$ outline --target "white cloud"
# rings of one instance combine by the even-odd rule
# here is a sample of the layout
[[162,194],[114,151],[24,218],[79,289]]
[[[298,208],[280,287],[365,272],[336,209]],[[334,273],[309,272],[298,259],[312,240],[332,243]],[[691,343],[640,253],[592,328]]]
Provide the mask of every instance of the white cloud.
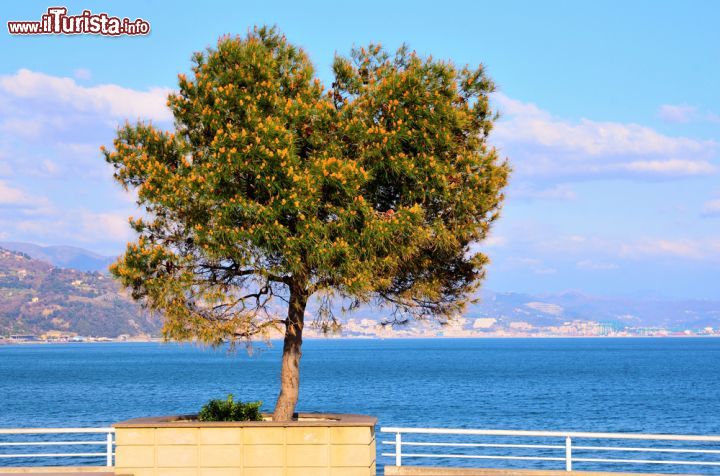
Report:
[[12,208],[24,211],[31,211],[50,206],[49,202],[46,198],[32,195],[18,188],[10,186],[6,181],[0,180],[0,207],[5,208]]
[[7,230],[7,237],[19,241],[27,241],[36,243],[73,244],[81,246],[88,246],[94,249],[103,250],[104,253],[117,253],[121,251],[126,243],[134,238],[134,232],[130,227],[127,219],[132,213],[127,211],[95,212],[80,208],[57,210],[47,216],[35,216],[29,215],[21,219],[7,220],[0,220],[0,228]]
[[551,225],[525,221],[521,227],[516,225],[513,229],[504,231],[504,236],[508,237],[507,247],[502,251],[505,258],[500,261],[496,259],[496,263],[506,269],[517,268],[538,269],[552,266],[557,267],[567,264],[579,269],[612,269],[616,265],[624,268],[624,261],[653,262],[659,259],[670,260],[720,262],[720,236],[653,236],[623,235],[612,237],[586,233],[561,233]]
[[107,114],[117,119],[123,120],[148,119],[162,121],[171,120],[171,115],[166,105],[167,96],[172,90],[164,88],[152,88],[145,91],[138,91],[113,84],[109,84],[87,87],[80,85],[72,78],[54,76],[22,69],[13,75],[0,76],[0,91],[16,98],[41,100],[62,105],[77,111]]
[[[116,187],[116,195],[123,203],[135,205],[138,200],[138,194],[137,189],[130,189],[126,191],[120,188],[121,187]],[[487,239],[484,243],[488,243]]]
[[614,263],[610,263],[594,261],[589,259],[585,259],[577,262],[576,267],[583,270],[612,270],[620,267]]
[[502,113],[509,117],[508,121],[500,122],[496,134],[504,138],[510,138],[573,151],[595,156],[604,155],[621,155],[676,154],[692,152],[706,152],[707,147],[714,144],[687,138],[665,136],[648,127],[630,123],[599,122],[582,118],[577,124],[561,120],[532,104],[523,103],[498,93],[495,98],[499,105]]
[[531,184],[526,182],[517,185],[508,192],[508,196],[514,199],[518,198],[521,199],[534,200],[539,199],[567,201],[576,199],[576,194],[574,190],[567,185],[561,184],[545,188],[536,188]]
[[703,207],[702,214],[703,216],[710,217],[720,216],[720,199],[715,199],[706,202]]
[[696,259],[703,259],[707,258],[710,252],[717,252],[719,242],[714,244],[703,240],[680,240],[658,239],[651,239],[638,242],[620,247],[620,254],[632,258],[651,256],[663,256]]
[[507,260],[507,264],[511,266],[524,267],[536,267],[542,264],[542,262],[540,259],[528,257],[512,257]]
[[100,150],[99,146],[93,144],[73,143],[57,143],[56,146],[58,150],[67,153],[71,154],[75,156],[96,156],[100,154]]
[[622,169],[640,174],[651,174],[659,176],[681,177],[690,176],[709,175],[713,174],[717,171],[717,167],[707,161],[699,160],[691,160],[672,159],[668,160],[659,160],[635,161],[618,166]]
[[3,162],[3,160],[6,160],[3,155],[4,154],[0,154],[0,177],[7,176],[11,175],[12,171],[12,169],[8,163],[7,162]]
[[99,213],[85,212],[80,215],[80,227],[83,233],[84,239],[88,241],[100,241],[104,240],[116,242],[130,240],[135,234],[128,223],[129,213],[125,212]]
[[[115,134],[115,126],[126,119],[165,121],[172,118],[166,106],[166,97],[170,90],[161,88],[136,90],[112,84],[87,86],[69,77],[59,77],[21,69],[14,74],[0,75],[0,180],[0,202],[0,227],[9,239],[42,243],[74,244],[114,253],[119,252],[134,233],[126,221],[129,216],[138,214],[132,194],[123,194],[112,179],[112,171],[102,158],[99,149],[102,144],[109,145]],[[90,78],[88,71],[75,71],[75,78],[86,80]]]
[[676,105],[664,104],[658,110],[658,117],[668,123],[682,124],[692,122],[720,122],[720,117],[718,114],[701,109],[697,107],[685,104]]
[[33,119],[26,119],[14,117],[8,117],[0,121],[0,132],[30,139],[35,139],[41,136],[43,128],[43,122]]
[[684,104],[680,105],[675,105],[665,104],[660,106],[658,113],[658,115],[663,121],[673,123],[686,123],[692,120],[696,115],[697,111],[696,107]]
[[78,68],[73,71],[73,75],[76,79],[81,80],[88,80],[92,78],[92,73],[89,69],[85,68]]
[[481,242],[481,246],[486,247],[500,247],[504,246],[507,242],[507,237],[501,236],[491,235]]
[[630,123],[602,122],[585,119],[577,121],[567,121],[555,117],[531,103],[525,103],[497,93],[494,98],[504,118],[498,122],[492,137],[503,153],[509,156],[519,177],[561,181],[580,179],[611,177],[651,179],[662,179],[709,175],[717,172],[717,167],[711,162],[716,156],[718,145],[715,141],[669,136],[660,133],[649,127]]
[[[125,120],[145,120],[166,121],[171,119],[171,114],[165,103],[170,88],[152,88],[144,90],[136,90],[113,84],[90,86],[80,85],[74,78],[54,76],[25,69],[21,69],[14,74],[0,75],[0,142],[3,146],[0,161],[0,176],[8,175],[10,165],[15,176],[57,178],[61,176],[71,180],[101,180],[112,175],[99,152],[100,144],[108,145],[114,136],[117,125]],[[78,70],[75,77],[87,77],[86,71]]]
[[[551,239],[540,240],[535,248],[539,253],[561,254],[561,256],[578,255],[583,257],[594,256],[612,257],[633,260],[645,260],[649,258],[660,258],[720,261],[720,239],[660,238],[613,239],[587,236],[572,235],[555,237]],[[593,261],[589,258],[584,258],[575,266],[588,268]]]
[[535,274],[540,275],[550,275],[558,273],[555,268],[545,265],[541,259],[530,257],[511,257],[506,259],[502,263],[498,263],[500,267],[506,269],[526,269]]
[[53,161],[48,159],[44,159],[42,163],[42,167],[43,171],[50,175],[56,175],[60,170],[60,169],[57,164]]

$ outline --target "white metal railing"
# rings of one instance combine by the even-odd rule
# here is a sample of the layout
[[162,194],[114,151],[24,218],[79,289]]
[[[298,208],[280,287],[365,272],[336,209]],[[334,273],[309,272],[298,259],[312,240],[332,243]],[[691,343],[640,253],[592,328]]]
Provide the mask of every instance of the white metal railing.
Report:
[[[82,446],[102,446],[105,450],[101,452],[75,452],[39,453],[35,452],[9,453],[0,452],[0,460],[5,459],[13,460],[17,459],[46,458],[60,458],[101,457],[105,458],[106,466],[113,467],[114,428],[29,428],[7,429],[0,428],[0,450],[9,447],[48,447],[57,446],[61,447]],[[6,441],[6,435],[12,436],[19,435],[65,435],[65,441]],[[80,435],[82,434],[105,434],[105,439],[101,441],[86,441],[67,439],[67,435]]]
[[[635,446],[577,445],[575,440],[646,440],[660,442],[690,442],[710,444],[720,446],[720,436],[678,435],[623,433],[600,433],[578,432],[455,429],[382,427],[379,432],[396,435],[393,441],[381,441],[381,444],[394,446],[394,453],[380,453],[387,457],[394,457],[395,466],[402,466],[403,458],[450,458],[484,460],[506,460],[564,462],[565,471],[573,471],[573,463],[608,463],[701,466],[720,466],[720,459],[714,461],[681,459],[639,459],[624,457],[587,457],[602,452],[675,454],[684,455],[720,455],[720,449],[710,449],[694,447],[663,447]],[[487,443],[444,441],[411,441],[403,440],[403,434],[422,435],[452,435],[457,436],[512,437],[514,443],[498,442]],[[458,453],[456,449],[468,449],[479,448],[521,450],[534,450],[535,454],[516,455],[510,454],[476,454]],[[410,452],[403,452],[403,447],[413,447],[454,448],[455,452],[432,453]],[[559,439],[564,444],[526,444],[514,442],[515,437],[528,437],[534,440],[548,440]],[[579,457],[576,452],[582,453]]]

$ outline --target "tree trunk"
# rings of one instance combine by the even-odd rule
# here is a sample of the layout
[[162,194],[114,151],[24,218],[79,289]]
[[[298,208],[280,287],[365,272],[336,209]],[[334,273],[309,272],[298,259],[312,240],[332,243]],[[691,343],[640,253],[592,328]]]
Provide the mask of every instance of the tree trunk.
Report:
[[288,421],[292,420],[298,399],[299,389],[299,367],[301,355],[302,335],[304,320],[304,314],[308,298],[307,292],[304,285],[293,282],[290,286],[290,297],[284,342],[281,370],[281,389],[278,397],[273,416],[273,421]]

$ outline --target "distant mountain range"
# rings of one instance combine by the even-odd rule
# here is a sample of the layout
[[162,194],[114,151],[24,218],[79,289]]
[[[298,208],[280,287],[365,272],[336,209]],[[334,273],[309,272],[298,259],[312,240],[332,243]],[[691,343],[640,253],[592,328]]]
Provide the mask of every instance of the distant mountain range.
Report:
[[57,267],[64,268],[70,268],[82,271],[92,271],[107,272],[109,266],[117,257],[103,256],[93,252],[80,248],[69,246],[42,246],[30,243],[20,242],[0,242],[0,247],[9,250],[24,253],[35,259],[47,262]]
[[142,310],[120,287],[109,275],[94,271],[85,271],[57,267],[24,253],[0,248],[0,335],[19,334],[31,334],[38,335],[52,331],[77,334],[83,336],[116,337],[125,333],[131,336],[144,335],[158,335],[161,321]]
[[619,297],[603,297],[574,292],[546,295],[533,295],[517,293],[497,293],[483,290],[480,303],[471,305],[466,313],[466,317],[500,317],[506,320],[523,321],[540,326],[550,326],[573,320],[590,320],[611,323],[619,326],[638,327],[662,327],[670,330],[699,329],[710,326],[717,327],[720,323],[720,301],[704,300]]
[[[40,246],[27,243],[0,243],[0,335],[11,333],[40,333],[52,330],[73,332],[83,335],[112,337],[122,334],[158,335],[160,326],[159,318],[150,318],[119,286],[107,273],[107,267],[116,258],[104,256],[79,248],[64,246]],[[539,295],[481,290],[479,303],[469,305],[464,315],[463,328],[472,329],[480,318],[494,319],[498,328],[513,329],[512,323],[520,323],[520,329],[526,323],[535,327],[554,327],[570,321],[596,321],[617,327],[650,328],[661,327],[669,330],[702,329],[708,327],[720,328],[720,300],[673,300],[650,297],[601,297],[575,292],[547,295]],[[381,321],[386,316],[373,309],[363,307],[341,319]]]
[[[512,328],[511,323],[526,323],[536,328],[549,328],[573,321],[591,321],[600,322],[616,328],[663,328],[671,331],[696,330],[712,327],[720,328],[720,301],[712,300],[674,300],[654,298],[608,297],[594,296],[576,292],[541,295],[483,290],[479,294],[479,302],[468,305],[463,315],[463,328],[472,329],[476,319],[489,318],[497,321],[496,328]],[[347,318],[381,320],[382,316],[372,309],[362,307]]]

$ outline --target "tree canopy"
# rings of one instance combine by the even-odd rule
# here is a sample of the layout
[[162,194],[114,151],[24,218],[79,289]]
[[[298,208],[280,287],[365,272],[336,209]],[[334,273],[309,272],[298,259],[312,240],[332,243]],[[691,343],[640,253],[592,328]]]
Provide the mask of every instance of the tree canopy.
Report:
[[[111,270],[148,307],[164,314],[164,333],[167,338],[213,343],[234,342],[265,335],[270,328],[285,326],[287,354],[289,332],[301,335],[307,299],[314,294],[321,298],[318,324],[328,326],[335,321],[330,306],[332,298],[387,306],[397,318],[431,316],[444,320],[459,312],[482,280],[487,257],[478,248],[498,216],[510,167],[486,141],[496,117],[488,99],[495,87],[482,68],[457,67],[451,62],[424,58],[404,47],[391,54],[377,44],[352,50],[349,57],[336,56],[333,64],[334,82],[326,88],[317,77],[306,53],[288,42],[274,27],[253,29],[244,37],[221,37],[216,47],[194,54],[191,76],[179,75],[179,89],[167,101],[175,120],[174,131],[163,131],[148,123],[126,124],[104,156],[115,168],[115,177],[125,188],[135,188],[145,216],[130,221],[138,236]],[[280,316],[273,304],[287,302],[288,317]]]

